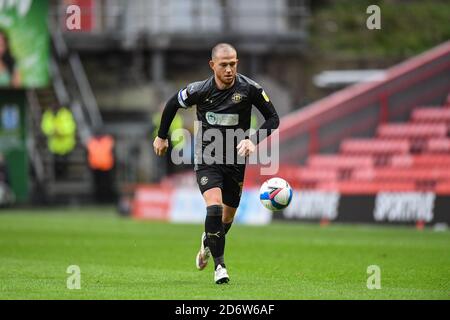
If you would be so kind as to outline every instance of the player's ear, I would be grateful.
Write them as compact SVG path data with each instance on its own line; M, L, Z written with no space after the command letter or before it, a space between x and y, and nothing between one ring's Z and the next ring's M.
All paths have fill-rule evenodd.
M213 70L214 70L214 61L212 60L210 60L209 63L210 68Z

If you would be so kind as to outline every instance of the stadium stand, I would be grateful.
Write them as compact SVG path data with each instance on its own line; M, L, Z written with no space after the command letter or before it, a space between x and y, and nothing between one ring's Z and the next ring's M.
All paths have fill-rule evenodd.
M410 123L406 124L387 124L379 126L378 131L378 136L382 138L402 138L415 139L437 137L445 137L447 133L447 126L444 124L427 124Z
M361 83L348 87L291 114L282 118L280 123L280 161L281 165L279 176L285 178L295 187L317 191L333 191L345 195L374 195L379 193L392 191L399 192L433 192L437 195L450 195L450 176L448 168L450 161L450 51L450 40L443 44L387 70L383 79L367 83ZM252 176L257 175L250 169L247 175ZM283 168L289 164L289 171Z
M366 154L377 155L388 155L402 153L406 153L410 150L410 145L409 141L405 139L401 140L372 139L347 139L342 142L341 147L341 151L345 154L358 154L362 155Z
M351 169L357 167L370 167L374 165L374 159L370 156L360 156L338 155L313 155L308 159L308 163L309 167L346 169Z
M419 107L412 110L410 121L405 123L394 123L380 124L377 128L375 138L352 138L342 141L338 154L317 154L309 157L305 166L283 168L279 171L281 176L288 177L294 186L304 189L311 189L329 191L337 191L343 194L375 194L382 191L433 191L437 194L450 194L450 172L447 168L450 164L450 150L449 127L446 123L450 118L449 109L445 105L438 107L434 106L429 108ZM418 149L414 147L417 141L423 141L423 147Z
M426 107L421 108L419 107L414 110L412 114L412 121L419 123L430 123L434 124L439 123L445 123L450 124L450 108Z
M446 138L437 138L433 139L430 139L427 141L426 148L427 151L433 153L446 153L450 152L450 139Z

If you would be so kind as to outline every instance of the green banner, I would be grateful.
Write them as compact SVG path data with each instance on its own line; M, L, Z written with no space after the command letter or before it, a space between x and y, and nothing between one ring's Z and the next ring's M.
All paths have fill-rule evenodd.
M47 86L49 79L49 35L47 26L48 0L0 0L0 87L28 88L43 87Z
M26 201L28 197L28 178L29 180L26 141L26 104L25 93L21 90L9 90L11 91L0 90L0 153L5 157L9 175L11 187L18 201L21 202Z

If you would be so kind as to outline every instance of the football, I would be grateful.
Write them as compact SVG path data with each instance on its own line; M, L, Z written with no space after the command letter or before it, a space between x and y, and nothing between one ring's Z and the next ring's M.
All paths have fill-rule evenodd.
M264 207L272 211L276 211L281 210L285 208L290 204L292 197L293 193L289 183L285 180L279 177L275 177L268 180L263 183L260 189L260 200Z

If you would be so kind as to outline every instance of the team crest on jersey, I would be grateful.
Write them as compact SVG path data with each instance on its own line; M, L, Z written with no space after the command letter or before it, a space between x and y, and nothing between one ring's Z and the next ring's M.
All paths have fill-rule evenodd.
M237 104L238 103L242 101L242 95L239 93L234 93L231 99L232 99L233 103Z
M203 176L200 181L201 185L206 185L208 182L208 177L204 176Z

